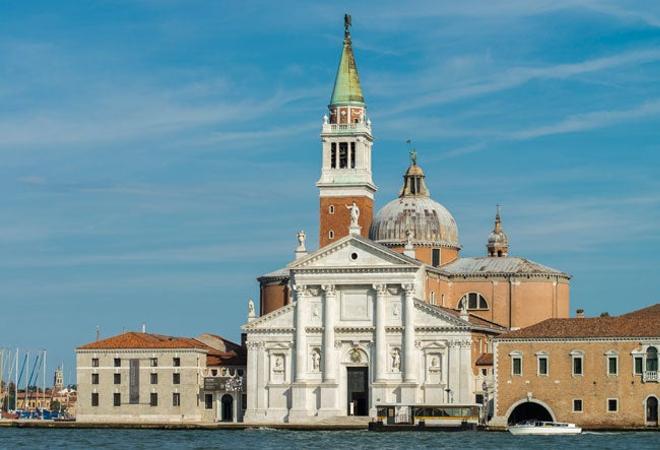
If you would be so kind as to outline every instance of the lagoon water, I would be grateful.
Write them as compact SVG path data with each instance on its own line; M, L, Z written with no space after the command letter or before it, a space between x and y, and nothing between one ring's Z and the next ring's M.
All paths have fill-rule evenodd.
M660 432L586 433L578 436L530 437L516 437L504 432L422 432L380 433L361 431L293 431L262 429L244 430L138 430L76 429L27 429L5 428L0 430L0 449L89 449L95 448L112 449L152 449L156 450L179 449L302 449L322 448L326 450L341 449L433 449L437 448L452 449L519 449L523 450L540 449L568 449L660 450Z

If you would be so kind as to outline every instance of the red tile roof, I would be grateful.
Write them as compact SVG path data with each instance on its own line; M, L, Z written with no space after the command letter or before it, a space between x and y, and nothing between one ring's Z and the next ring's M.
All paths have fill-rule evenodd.
M549 319L528 327L503 334L498 339L560 338L586 338L609 337L660 337L660 303L646 308L615 317Z
M493 364L493 353L482 353L478 358L475 363L476 366L492 366Z
M205 350L211 349L209 346L193 338L181 337L176 337L149 333L133 332L126 332L121 334L80 346L78 349L162 349L189 348L195 348Z

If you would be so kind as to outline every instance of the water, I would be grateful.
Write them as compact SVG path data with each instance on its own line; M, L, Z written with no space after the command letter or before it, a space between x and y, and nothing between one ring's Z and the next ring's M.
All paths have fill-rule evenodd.
M114 449L153 449L157 450L178 449L312 449L321 448L325 450L344 449L376 449L380 450L421 448L468 449L511 449L530 450L535 449L570 450L574 449L651 450L660 450L660 432L585 433L579 436L549 437L514 436L504 432L422 432L378 433L363 431L295 431L260 429L248 430L125 430L63 429L28 429L4 428L0 431L0 449L89 449L93 448Z

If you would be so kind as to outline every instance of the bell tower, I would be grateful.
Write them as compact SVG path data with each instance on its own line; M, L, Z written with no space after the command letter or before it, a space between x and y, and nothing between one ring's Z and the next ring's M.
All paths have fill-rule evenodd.
M373 199L377 188L372 180L371 163L371 155L373 140L371 132L371 123L367 115L352 47L350 31L351 23L351 16L347 14L344 18L344 37L342 51L328 113L324 115L321 134L322 148L322 164L321 177L317 183L320 193L320 233L319 242L322 247L348 235L351 222L351 206L355 203L359 209L359 223L362 235L367 238L373 215Z

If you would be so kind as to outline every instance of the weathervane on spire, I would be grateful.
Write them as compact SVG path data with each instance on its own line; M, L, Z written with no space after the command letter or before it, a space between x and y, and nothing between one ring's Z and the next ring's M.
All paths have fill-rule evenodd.
M410 157L412 165L417 165L417 153L415 149L411 147L410 151L409 152ZM410 146L411 146L413 140L409 139L405 142Z
M350 30L349 30L352 25L352 19L350 14L345 14L344 19L345 35L347 38L350 34Z

